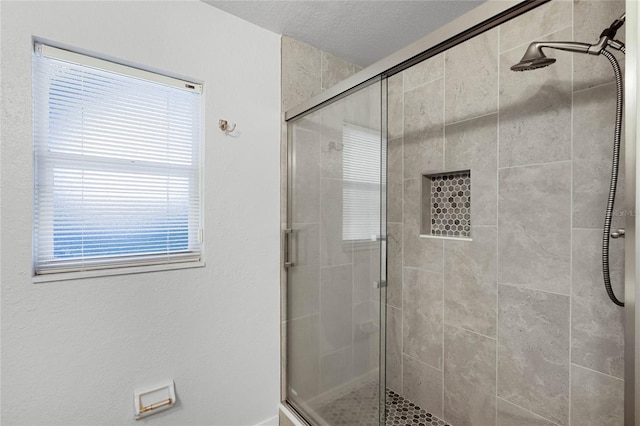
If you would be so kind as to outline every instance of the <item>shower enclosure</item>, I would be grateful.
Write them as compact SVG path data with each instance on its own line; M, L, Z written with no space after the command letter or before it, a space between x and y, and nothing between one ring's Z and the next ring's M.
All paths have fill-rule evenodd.
M283 259L286 280L284 396L287 406L312 425L434 424L449 425L633 425L633 388L625 377L633 377L633 362L625 362L624 309L610 301L603 283L602 236L606 210L610 215L612 230L623 229L632 216L625 207L624 167L620 167L615 205L611 212L608 203L616 113L616 79L607 58L546 49L546 68L524 73L511 71L531 43L597 42L601 31L626 12L624 1L528 1L510 8L492 1L455 23L454 35L438 34L421 54L405 51L373 67L369 78L351 79L324 96L325 102L310 102L288 113L288 197ZM624 301L624 237L610 240L607 252L612 292ZM617 60L624 64L624 56L616 51Z

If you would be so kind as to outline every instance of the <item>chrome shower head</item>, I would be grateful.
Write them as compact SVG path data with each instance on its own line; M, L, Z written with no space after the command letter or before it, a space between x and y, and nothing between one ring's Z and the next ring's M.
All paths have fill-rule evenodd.
M590 53L588 49L592 46L586 43L570 42L532 42L529 46L519 63L511 67L511 71L526 71L545 67L554 63L557 60L553 58L549 58L543 53L542 48L549 48L573 52L580 53Z
M521 60L518 64L514 65L510 68L513 71L526 71L546 67L556 62L556 59L547 57L543 55L541 56L543 57L526 60Z

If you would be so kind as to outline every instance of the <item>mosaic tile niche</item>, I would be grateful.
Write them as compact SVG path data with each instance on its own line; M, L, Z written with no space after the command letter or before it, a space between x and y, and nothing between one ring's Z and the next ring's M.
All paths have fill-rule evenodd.
M462 170L442 173L422 175L421 205L422 209L421 220L421 235L425 236L457 238L471 238L471 217L470 213L471 193L471 175L470 170Z

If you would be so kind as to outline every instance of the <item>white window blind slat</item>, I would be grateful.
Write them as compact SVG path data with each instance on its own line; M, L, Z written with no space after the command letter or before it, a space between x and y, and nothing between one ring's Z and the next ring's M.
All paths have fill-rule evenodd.
M357 241L370 240L381 233L381 191L384 180L384 175L386 156L381 143L379 132L370 129L349 124L344 124L343 129L343 241Z
M169 84L164 76L157 81L142 78L152 73L136 71L129 75L120 63L102 70L95 67L109 62L74 54L61 57L43 55L46 49L36 49L33 58L33 106L35 174L34 227L34 270L39 274L194 261L201 258L201 211L200 182L201 178L202 92Z

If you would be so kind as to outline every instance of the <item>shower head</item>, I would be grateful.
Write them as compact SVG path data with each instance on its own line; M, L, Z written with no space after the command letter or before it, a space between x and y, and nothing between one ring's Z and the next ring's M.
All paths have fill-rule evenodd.
M556 62L556 59L547 57L543 55L541 57L528 60L522 60L517 64L513 65L510 69L513 71L526 71L546 67Z
M542 48L549 48L579 53L593 53L589 50L593 46L585 43L573 42L532 42L529 46L519 63L511 67L511 71L526 71L545 67L553 64L556 60L553 58L549 58L543 53Z

